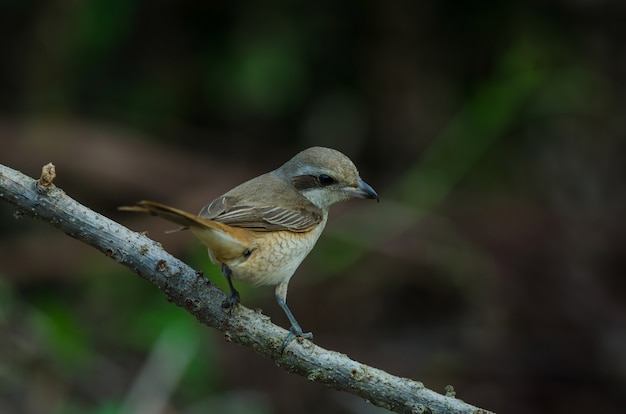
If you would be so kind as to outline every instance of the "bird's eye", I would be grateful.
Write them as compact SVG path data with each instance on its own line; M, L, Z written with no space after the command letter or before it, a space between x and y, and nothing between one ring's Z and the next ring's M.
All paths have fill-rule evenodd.
M325 174L322 174L318 176L319 181L322 186L327 186L331 185L335 183L335 180L331 177L330 176Z

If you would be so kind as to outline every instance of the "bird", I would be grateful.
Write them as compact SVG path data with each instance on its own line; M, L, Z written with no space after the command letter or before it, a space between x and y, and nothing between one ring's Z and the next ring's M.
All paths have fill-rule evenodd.
M275 298L291 324L288 335L283 342L282 350L296 337L312 339L312 332L305 333L287 305L288 284L296 270L315 245L326 225L330 207L338 202L355 198L380 200L377 192L368 184L362 180L354 163L344 154L334 149L316 146L303 150L277 169L251 179L239 185L205 205L197 215L153 201L139 201L133 206L121 206L120 210L146 213L163 218L189 229L207 247L210 260L220 267L229 287L228 309L230 313L241 297L233 284L233 280L258 285L275 285Z

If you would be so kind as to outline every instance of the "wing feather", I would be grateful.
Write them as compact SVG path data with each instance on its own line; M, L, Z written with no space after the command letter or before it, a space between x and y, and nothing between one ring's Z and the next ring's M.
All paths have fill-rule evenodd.
M293 206L285 207L257 205L238 205L238 200L234 197L222 196L207 204L201 211L199 216L232 226L253 229L259 231L268 231L287 230L295 232L303 232L308 231L323 220L323 212L312 204L298 207Z

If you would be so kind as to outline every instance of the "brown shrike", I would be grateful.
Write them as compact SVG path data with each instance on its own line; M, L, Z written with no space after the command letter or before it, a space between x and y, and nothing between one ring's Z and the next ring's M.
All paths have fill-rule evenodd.
M211 261L220 266L230 288L230 310L239 300L239 294L232 284L232 279L251 283L255 285L276 285L276 299L291 323L290 333L283 343L283 348L295 337L312 338L312 333L304 333L286 303L286 299L289 280L316 243L326 224L330 206L338 202L352 198L378 199L378 195L371 186L361 180L357 169L350 159L338 151L322 147L312 147L299 153L279 168L243 183L205 205L197 216L156 202L142 201L135 206L119 208L122 210L140 212L156 215L190 229L199 240L208 247L208 251Z

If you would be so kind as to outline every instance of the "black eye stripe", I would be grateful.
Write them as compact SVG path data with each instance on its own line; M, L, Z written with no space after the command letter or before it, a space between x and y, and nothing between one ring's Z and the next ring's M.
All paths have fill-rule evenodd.
M304 190L314 188L318 188L328 186L334 184L335 180L331 177L325 174L320 174L319 176L311 175L300 175L293 178L292 183L296 189L300 190Z
M292 181L294 187L298 190L304 190L319 187L319 184L316 176L310 175L300 175L294 177Z

